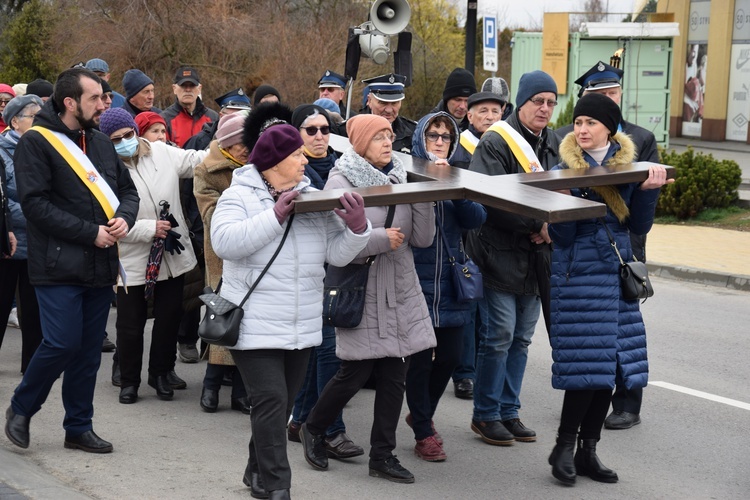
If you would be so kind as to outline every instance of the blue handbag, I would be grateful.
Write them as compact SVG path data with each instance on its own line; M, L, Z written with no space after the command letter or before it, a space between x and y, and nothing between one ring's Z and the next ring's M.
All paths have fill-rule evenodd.
M458 302L463 303L476 301L483 298L483 281L481 272L479 268L476 264L465 252L461 252L465 258L464 262L458 262L451 252L450 246L445 235L445 231L439 216L436 212L436 221L441 234L442 239L445 250L448 255L451 268L451 277L456 296Z

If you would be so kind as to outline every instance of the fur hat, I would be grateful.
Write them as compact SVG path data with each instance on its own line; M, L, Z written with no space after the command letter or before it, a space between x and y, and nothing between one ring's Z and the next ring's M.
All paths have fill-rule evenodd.
M130 69L124 75L122 84L126 95L126 99L129 99L139 93L144 88L149 85L154 83L153 80L146 75L141 70L135 69Z
M109 136L114 132L122 128L133 128L138 134L138 127L133 117L124 108L111 108L101 113L100 126L99 125L100 131Z
M388 131L392 132L392 128L390 122L381 116L369 114L360 114L349 119L346 123L346 128L347 134L354 150L358 155L363 156L374 136L383 130L387 129Z
M249 151L252 151L261 133L270 126L282 123L291 123L292 111L288 106L278 102L265 102L254 108L247 117L244 124L242 137L242 141L247 147Z
M243 127L247 116L244 112L237 112L222 117L219 121L217 130L215 137L218 141L220 146L225 149L242 142Z
M139 136L142 136L152 126L159 123L164 125L166 129L166 120L157 113L149 111L145 111L147 112L142 112L137 115L134 120L137 126L139 132Z
M553 92L557 97L557 86L553 78L548 74L540 70L535 70L522 75L519 81L516 97L516 106L519 108L537 94L544 92Z
M620 107L610 98L599 93L591 93L585 95L578 100L574 109L573 116L574 121L578 116L587 116L599 121L606 126L612 137L617 133L619 125L622 119Z
M255 166L258 171L262 172L275 166L285 159L297 150L302 147L303 141L298 130L288 124L279 124L269 128L262 133L254 147L248 161Z

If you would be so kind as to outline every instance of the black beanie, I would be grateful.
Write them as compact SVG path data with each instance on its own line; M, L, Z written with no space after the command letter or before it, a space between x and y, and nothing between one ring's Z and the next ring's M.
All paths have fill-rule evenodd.
M273 95L277 97L280 102L281 98L279 91L271 85L263 84L258 87L255 92L253 101L253 105L255 106L259 105L261 101L264 97L269 95Z
M591 93L583 96L577 103L574 109L573 116L574 121L578 116L586 116L594 119L605 125L608 129L612 137L618 132L618 127L622 120L621 111L618 105L610 98L598 93Z
M443 94L443 100L447 102L450 99L456 97L468 97L477 92L474 76L467 70L463 68L455 68L447 78Z

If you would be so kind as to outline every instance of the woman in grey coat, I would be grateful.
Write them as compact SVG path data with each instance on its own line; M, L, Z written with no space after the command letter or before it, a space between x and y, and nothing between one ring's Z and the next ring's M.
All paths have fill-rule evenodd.
M301 429L300 435L308 463L318 470L328 470L324 439L325 431L350 399L358 392L372 375L375 380L375 400L368 474L396 482L413 483L415 477L402 466L393 454L396 444L395 435L404 395L405 380L410 355L435 346L436 342L429 314L414 265L412 247L424 248L432 244L435 228L433 203L396 205L391 228L384 228L388 207L366 207L366 214L373 228L368 245L353 262L360 263L373 254L376 258L369 271L363 319L357 327L349 329L336 328L337 355L342 361L340 369L326 386ZM406 172L398 158L392 156L393 132L387 119L374 115L358 115L347 121L347 131L352 147L343 154L330 173L326 189L361 187L406 183Z

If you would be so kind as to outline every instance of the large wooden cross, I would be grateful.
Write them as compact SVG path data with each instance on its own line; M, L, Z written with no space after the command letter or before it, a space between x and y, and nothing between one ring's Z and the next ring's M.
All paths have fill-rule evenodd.
M600 203L555 192L554 190L621 184L644 181L648 176L649 161L614 167L598 167L585 170L572 170L492 176L453 167L438 167L431 162L400 153L395 153L404 164L408 182L404 184L352 189L363 196L366 206L381 206L465 198L489 206L551 223L606 216L606 206ZM337 189L302 194L295 201L295 212L299 213L330 210L340 206L339 197L348 189ZM337 152L342 152L350 146L348 139L331 134L330 144ZM675 174L675 167L667 166L667 174L671 179Z

